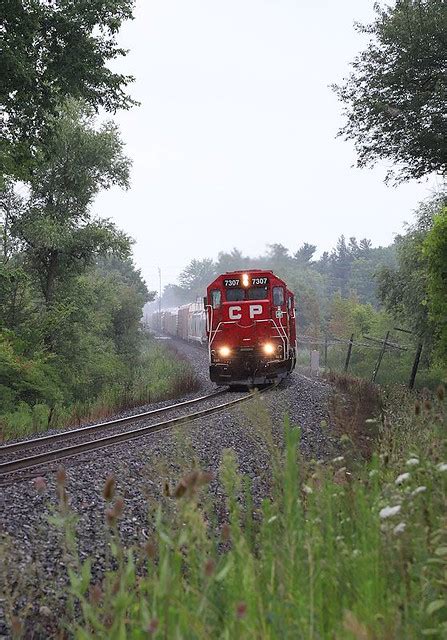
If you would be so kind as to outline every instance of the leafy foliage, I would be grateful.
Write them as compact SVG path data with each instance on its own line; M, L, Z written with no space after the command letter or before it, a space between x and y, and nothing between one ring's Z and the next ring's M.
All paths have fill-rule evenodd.
M434 217L443 205L446 197L442 194L421 205L417 213L417 220L415 224L409 227L406 235L396 237L396 245L398 265L396 269L383 268L378 275L379 287L379 294L386 308L397 319L403 322L430 346L436 338L437 330L437 325L429 315L430 297L428 286L429 245L424 249L426 238L433 226Z
M96 256L112 251L125 257L129 254L131 241L108 221L91 219L89 208L97 191L115 184L124 187L128 184L129 161L123 154L121 141L116 127L110 123L103 125L99 131L94 128L92 112L79 103L69 102L60 110L59 116L55 118L46 152L35 169L29 183L30 192L26 200L21 202L8 200L3 232L20 244L21 256L39 283L45 303L48 307L53 303L57 287L71 276L81 273L84 268L95 261Z
M334 89L345 106L346 123L339 133L347 139L354 141L360 167L371 165L380 160L389 160L399 164L400 170L389 170L388 178L394 177L399 181L420 178L432 172L445 173L447 164L445 139L446 53L445 34L447 30L447 16L444 0L396 0L392 6L381 7L377 2L375 6L376 17L373 23L367 26L357 25L358 31L370 35L370 41L367 47L352 63L353 71L341 86L334 85Z
M81 413L107 390L119 389L123 379L127 380L127 393L138 378L143 340L140 326L143 305L153 297L130 259L131 240L109 221L92 217L90 206L97 192L113 185L127 187L129 166L117 128L109 122L96 129L91 109L70 99L52 118L52 131L45 154L40 155L22 198L17 195L16 185L9 183L3 194L1 211L0 318L2 323L0 357L0 414L6 430L17 434L69 420L73 407L80 407ZM113 391L116 397L124 397L120 391Z
M445 205L438 214L434 216L432 229L428 232L424 241L423 252L427 260L428 276L427 284L429 296L429 315L432 321L438 329L439 342L438 343L438 355L442 361L447 362L447 209Z
M102 107L108 111L130 107L134 102L124 91L133 77L112 72L108 63L127 52L116 45L116 35L123 21L132 18L133 0L105 0L87 1L55 0L51 2L40 0L7 0L2 5L3 33L1 99L6 115L2 125L2 162L8 175L28 179L31 169L41 150L46 145L54 123L51 119L67 98L81 99L95 108Z

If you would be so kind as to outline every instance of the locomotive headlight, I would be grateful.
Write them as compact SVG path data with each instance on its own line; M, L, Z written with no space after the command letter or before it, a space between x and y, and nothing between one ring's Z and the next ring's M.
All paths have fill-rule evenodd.
M231 351L229 347L228 346L224 346L220 348L219 348L218 352L221 357L226 358L231 354Z
M266 355L271 355L274 353L275 349L275 348L274 344L270 343L267 343L263 345L263 350Z
M249 278L247 273L243 273L245 274L242 274L242 284L244 287L248 287L249 285Z

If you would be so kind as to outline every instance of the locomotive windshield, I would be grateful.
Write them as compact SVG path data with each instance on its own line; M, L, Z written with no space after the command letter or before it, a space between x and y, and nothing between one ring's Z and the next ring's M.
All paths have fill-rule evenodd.
M233 288L231 289L227 289L226 292L226 298L228 302L242 301L245 300L245 290L241 288Z
M253 286L247 289L237 287L229 289L226 289L226 298L227 302L234 302L248 300L259 300L268 298L268 287Z
M247 290L247 296L249 300L256 300L267 299L268 297L268 288L266 287L252 287Z

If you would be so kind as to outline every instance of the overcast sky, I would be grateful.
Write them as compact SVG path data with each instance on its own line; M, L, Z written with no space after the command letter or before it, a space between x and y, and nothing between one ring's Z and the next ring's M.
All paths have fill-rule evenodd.
M348 64L364 45L365 39L354 31L353 21L370 21L373 14L371 0L152 0L137 0L135 19L123 26L118 42L131 51L115 68L137 77L130 91L142 106L115 115L133 165L129 192L114 189L99 195L95 203L95 214L111 218L136 240L134 256L150 288L158 288L157 266L161 266L164 284L171 282L192 258L213 257L236 246L251 256L264 252L266 243L282 243L293 251L306 240L318 246L320 252L331 248L340 234L370 238L375 246L389 244L422 198L428 196L435 182L411 183L396 188L384 186L385 165L369 171L352 168L356 158L352 145L334 136L342 123L341 106L328 86L348 74Z

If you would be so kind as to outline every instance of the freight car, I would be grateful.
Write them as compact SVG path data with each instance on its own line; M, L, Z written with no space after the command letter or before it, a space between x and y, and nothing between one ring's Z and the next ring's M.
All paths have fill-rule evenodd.
M293 371L296 363L296 318L294 296L285 283L271 271L259 270L248 270L243 272L238 271L226 273L217 277L208 287L204 303L206 311L210 373L211 380L220 385L238 384L255 385L265 384L285 377Z
M166 309L153 315L151 324L153 329L160 330L165 334L201 344L207 343L206 328L206 320L204 307L202 302L196 302L183 305L177 308Z

